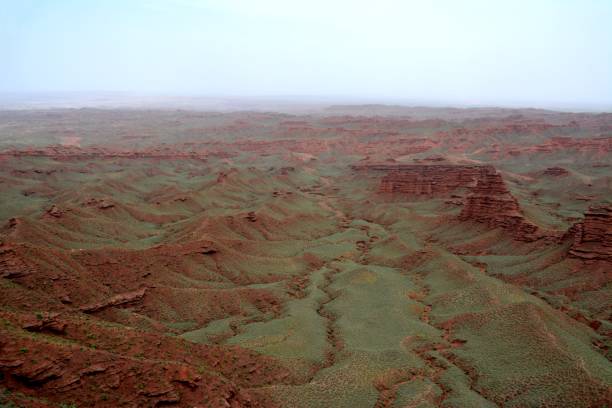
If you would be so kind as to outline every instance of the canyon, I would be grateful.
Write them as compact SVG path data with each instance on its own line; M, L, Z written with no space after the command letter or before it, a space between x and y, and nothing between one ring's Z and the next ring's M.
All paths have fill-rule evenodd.
M612 404L611 322L612 298L612 115L512 109L467 109L335 106L310 113L86 109L0 111L0 406L43 407L73 406L282 407L455 407L548 406L603 407Z

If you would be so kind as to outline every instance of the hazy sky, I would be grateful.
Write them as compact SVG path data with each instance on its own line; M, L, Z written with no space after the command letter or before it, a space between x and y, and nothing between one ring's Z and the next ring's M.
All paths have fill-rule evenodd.
M0 92L45 91L119 91L220 96L274 96L297 95L367 98L477 104L518 104L612 105L612 0L375 0L303 0L0 0Z

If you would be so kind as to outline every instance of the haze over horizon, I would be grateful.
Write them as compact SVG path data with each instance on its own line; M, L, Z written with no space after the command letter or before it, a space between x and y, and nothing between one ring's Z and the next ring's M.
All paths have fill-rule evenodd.
M0 404L0 408L230 407L235 408L542 408L612 408L612 0L0 0Z
M0 13L0 51L6 60L0 67L0 93L20 94L109 92L142 95L185 95L189 96L301 98L366 102L519 106L612 109L612 1L495 1L472 0L459 3L446 0L427 2L383 0L375 3L341 0L328 5L325 1L296 2L269 0L255 3L244 1L149 0L92 2L27 0L5 5Z

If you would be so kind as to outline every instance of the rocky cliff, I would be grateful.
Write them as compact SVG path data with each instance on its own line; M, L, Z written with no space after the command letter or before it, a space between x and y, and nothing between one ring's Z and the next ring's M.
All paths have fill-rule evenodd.
M408 198L427 198L443 196L449 196L456 191L465 190L469 191L459 218L464 221L473 221L485 224L492 228L501 228L510 232L514 238L524 241L533 241L540 238L538 227L526 220L523 215L518 202L508 189L501 175L492 165L463 165L441 164L419 165L389 164L371 164L352 167L356 171L383 175L377 191L382 194L396 193L404 195Z
M591 207L585 214L584 220L571 228L566 235L573 239L573 243L569 251L571 257L587 260L600 260L612 262L612 206L600 206L596 207Z
M459 218L462 220L469 220L486 224L493 228L501 228L511 232L516 239L526 241L532 241L538 238L536 235L538 228L524 219L519 205L516 199L509 191L501 175L492 166L483 167L477 183L468 197Z
M482 171L483 166L445 165L398 165L393 167L382 179L379 188L379 193L400 193L415 197L428 197L444 195L461 188L469 188L475 186L478 179Z

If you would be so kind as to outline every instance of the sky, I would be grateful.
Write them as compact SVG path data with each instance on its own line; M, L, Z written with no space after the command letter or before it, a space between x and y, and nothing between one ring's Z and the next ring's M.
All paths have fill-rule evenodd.
M573 106L612 106L612 0L311 0L303 1L281 0L0 0L0 93L73 92L113 91L154 94L216 96L296 96L385 101L404 101L476 105Z

